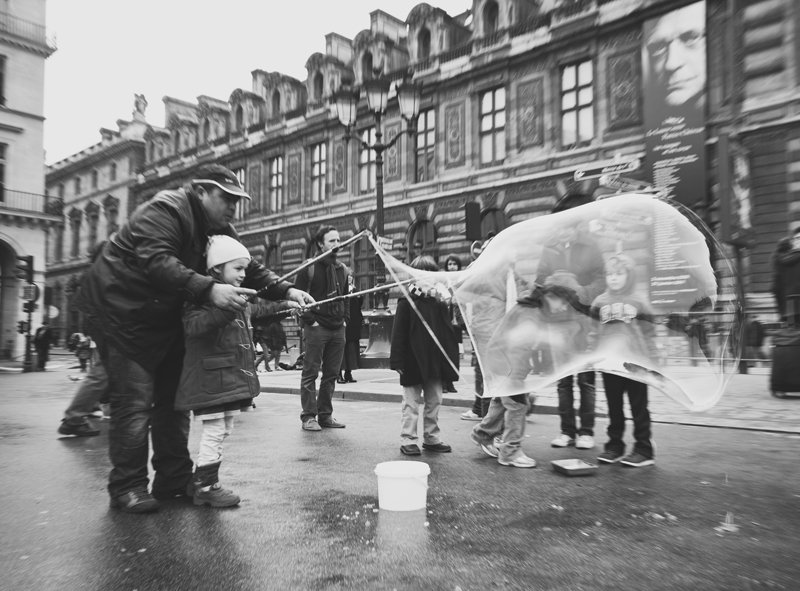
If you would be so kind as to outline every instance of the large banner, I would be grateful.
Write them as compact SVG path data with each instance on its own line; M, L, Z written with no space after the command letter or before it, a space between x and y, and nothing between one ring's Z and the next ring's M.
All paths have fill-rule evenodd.
M670 197L691 208L705 200L705 115L707 78L706 71L706 12L705 1L700 1L646 21L644 25L643 64L644 86L644 121L646 133L646 171L654 186L665 190Z

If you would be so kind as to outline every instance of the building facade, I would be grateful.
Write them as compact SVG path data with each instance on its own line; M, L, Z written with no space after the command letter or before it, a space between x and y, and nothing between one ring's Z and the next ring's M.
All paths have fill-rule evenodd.
M17 331L19 321L27 321L28 314L24 313L20 290L22 282L17 276L18 257L33 257L34 282L41 288L44 284L46 234L60 222L59 204L46 196L45 186L43 134L44 86L45 61L55 50L55 44L45 28L45 0L11 0L1 4L0 19L0 356L6 358L24 355L25 337ZM46 311L41 295L31 319L35 330Z
M100 129L101 142L47 167L46 184L47 192L63 203L61 224L51 229L47 247L47 270L46 291L49 309L57 312L51 319L51 326L57 338L64 340L73 332L82 332L82 318L73 303L83 273L88 267L97 248L126 222L129 210L131 187L136 183L137 173L143 166L145 147L144 137L148 130L145 114L147 103L144 96L136 95L131 120L117 120L117 130Z
M700 171L680 198L707 220L740 259L743 284L753 308L772 309L770 258L777 241L800 223L800 2L785 0L474 0L455 16L422 2L402 20L379 10L370 13L370 26L351 40L334 33L327 35L325 53L313 53L306 62L307 78L303 81L276 72L252 71L252 89L234 89L227 101L200 96L195 103L165 97L166 127L147 129L144 166L132 193L131 207L152 197L157 191L186 183L202 163L217 162L237 172L253 199L238 213L237 228L252 254L280 273L290 271L313 252L313 235L319 224L334 224L344 238L376 225L375 152L361 146L375 140L375 121L362 96L358 120L348 141L330 99L341 86L360 87L369 77L384 76L396 82L408 76L424 85L416 136L404 136L384 154L385 231L396 257L407 260L424 252L442 261L453 252L468 260L464 206L468 201L480 204L482 234L549 212L559 196L575 185L575 170L634 158L648 164L628 175L635 181L670 183L670 166L692 165ZM685 131L699 138L691 154L657 163L648 143L653 134L647 110L660 69L675 68L665 56L702 48L702 58L692 60L704 76L698 123ZM361 289L375 285L375 256L362 240L344 253ZM385 142L404 131L397 103L392 93L382 127ZM587 192L607 191L594 180L577 183ZM671 24L674 36L666 41L657 37ZM701 12L698 18L678 18L684 11ZM693 30L673 30L691 23ZM677 142L667 150L684 150Z

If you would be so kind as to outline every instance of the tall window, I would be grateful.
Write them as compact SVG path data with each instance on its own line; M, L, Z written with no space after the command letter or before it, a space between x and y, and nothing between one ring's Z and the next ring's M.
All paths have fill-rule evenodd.
M363 54L361 63L362 67L362 76L363 80L368 80L373 78L373 55L368 51Z
M236 110L235 115L235 131L241 131L244 127L244 110L242 105L239 105Z
M426 28L422 28L418 34L418 60L424 60L430 58L431 48L431 36L430 31Z
M250 200L243 198L238 200L236 208L235 219L240 220L244 220L249 209ZM239 182L240 186L245 187L245 183L246 173L244 167L241 168L231 169Z
M173 143L173 152L174 154L178 154L180 152L181 148L181 135L179 130L176 130L174 134Z
M110 207L106 209L107 227L107 237L110 238L113 233L117 231L119 223L118 222L118 209L115 207Z
M5 170L6 166L7 150L7 144L0 144L0 202L5 202Z
M324 200L326 196L326 174L327 166L326 143L321 143L313 146L311 154L311 196L314 203Z
M415 161L415 181L420 182L430 180L435 176L435 142L436 124L435 109L430 109L420 113L417 126Z
M496 32L498 28L498 20L499 10L497 2L493 1L490 1L485 4L483 11L483 28L484 36L490 35Z
M269 160L269 198L270 212L277 212L283 209L283 157L279 156Z
M0 56L0 105L6 106L5 85L6 60L6 56Z
M211 128L210 119L206 118L203 125L203 141L207 143L211 141Z
M275 90L272 96L272 102L271 100L272 106L272 118L277 118L280 114L281 98L279 90Z
M375 152L371 149L362 147L359 158L359 189L361 193L366 193L374 190L376 182L376 171ZM362 141L368 145L373 145L375 141L375 128L368 128L363 131L361 137Z
M590 142L594 136L593 76L592 61L586 61L566 66L561 71L561 135L563 148L575 146Z
M117 179L117 164L115 163L111 163L109 170L109 180L114 183Z
M314 101L321 101L323 97L323 84L324 80L322 72L317 72L314 78Z
M75 195L80 195L81 193L81 181L80 177L76 177L74 180L74 191Z
M55 236L54 257L55 261L59 262L63 260L63 256L64 226L61 224L55 226Z
M80 210L73 210L70 214L71 238L71 243L70 254L71 258L77 258L79 255L81 222L81 214Z
M98 172L97 170L93 170L91 174L91 185L92 189L97 189L98 185Z
M505 88L501 87L481 94L480 113L480 161L482 165L499 164L505 159L505 130L506 116L505 111L506 103Z
M99 218L99 210L95 207L88 211L87 210L88 233L88 237L87 252L91 253L97 242Z

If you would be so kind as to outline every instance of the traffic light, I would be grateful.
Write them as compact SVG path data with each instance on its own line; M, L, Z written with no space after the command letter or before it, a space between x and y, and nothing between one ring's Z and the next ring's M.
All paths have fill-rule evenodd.
M23 312L26 313L31 313L36 310L38 306L35 302L31 301L28 301L23 303Z
M27 325L26 321L20 320L19 322L18 320L18 325L17 332L20 334L25 334Z
M18 256L16 267L17 271L16 274L17 278L25 281L30 284L33 283L34 267L34 258L31 254L26 256Z

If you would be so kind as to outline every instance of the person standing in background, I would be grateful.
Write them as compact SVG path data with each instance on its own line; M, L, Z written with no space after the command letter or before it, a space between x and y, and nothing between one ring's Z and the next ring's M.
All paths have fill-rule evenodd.
M41 327L37 329L33 341L37 356L37 371L45 371L46 364L49 359L49 351L52 343L53 337L52 331L49 326L49 322L44 320Z

